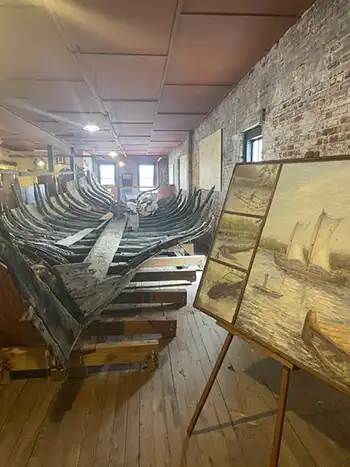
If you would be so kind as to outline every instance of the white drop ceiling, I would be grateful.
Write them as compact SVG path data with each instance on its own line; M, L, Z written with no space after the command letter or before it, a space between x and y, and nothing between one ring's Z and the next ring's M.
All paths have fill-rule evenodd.
M113 149L128 155L165 155L186 138L188 132L199 124L205 116L284 33L313 1L311 0L93 0L0 0L0 137L3 141L2 146L15 151L43 149L50 143L61 153L69 153L72 147L78 153L84 151L97 155L105 155ZM82 128L92 119L102 130L91 135Z

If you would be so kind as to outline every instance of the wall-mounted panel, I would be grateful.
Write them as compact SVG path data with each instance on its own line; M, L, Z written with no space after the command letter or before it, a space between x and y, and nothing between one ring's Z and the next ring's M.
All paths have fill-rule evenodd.
M215 184L215 191L221 191L222 159L222 129L219 130L200 141L199 152L200 188L210 190Z

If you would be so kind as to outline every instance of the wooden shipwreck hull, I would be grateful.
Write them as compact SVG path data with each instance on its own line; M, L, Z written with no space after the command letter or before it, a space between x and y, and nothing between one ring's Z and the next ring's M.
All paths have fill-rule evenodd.
M210 229L210 213L212 190L202 202L200 191L194 190L187 198L181 194L158 201L156 211L138 219L138 230L130 230L130 220L135 214L128 215L128 206L123 203L117 205L110 194L89 175L80 179L68 188L58 179L44 188L34 185L35 205L25 205L21 193L18 180L14 178L13 189L18 207L11 210L2 205L0 223L0 260L7 268L23 300L29 304L29 317L54 355L57 362L64 365L77 343L81 333L130 282L140 267L150 258L175 245L193 240Z

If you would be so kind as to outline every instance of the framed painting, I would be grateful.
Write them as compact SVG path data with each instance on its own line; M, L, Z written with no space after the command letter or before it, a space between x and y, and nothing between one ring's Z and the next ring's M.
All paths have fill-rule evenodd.
M232 327L271 351L301 368L317 376L345 393L350 394L350 245L348 239L350 228L350 192L348 185L350 178L350 158L337 158L333 160L309 160L248 164L238 164L235 169L215 235L209 257L195 301L195 306L219 320L231 322ZM215 261L244 275L240 288L240 295L231 301L230 311L223 297L216 297L215 307L211 302L215 296L205 297L213 286L211 279L211 263Z
M215 191L221 191L222 167L222 129L221 129L201 140L199 144L199 188L210 190L215 184Z

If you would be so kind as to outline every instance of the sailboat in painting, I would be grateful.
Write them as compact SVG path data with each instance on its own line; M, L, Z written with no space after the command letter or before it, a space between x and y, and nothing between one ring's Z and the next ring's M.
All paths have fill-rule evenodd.
M344 286L349 286L349 279L346 275L336 274L331 270L330 259L330 241L332 236L343 220L343 218L334 218L330 216L323 210L322 210L314 227L310 242L309 250L307 255L304 254L304 248L305 232L308 226L307 224L298 221L293 230L289 243L286 254L282 256L275 253L274 258L276 264L288 273L311 280L332 282Z

